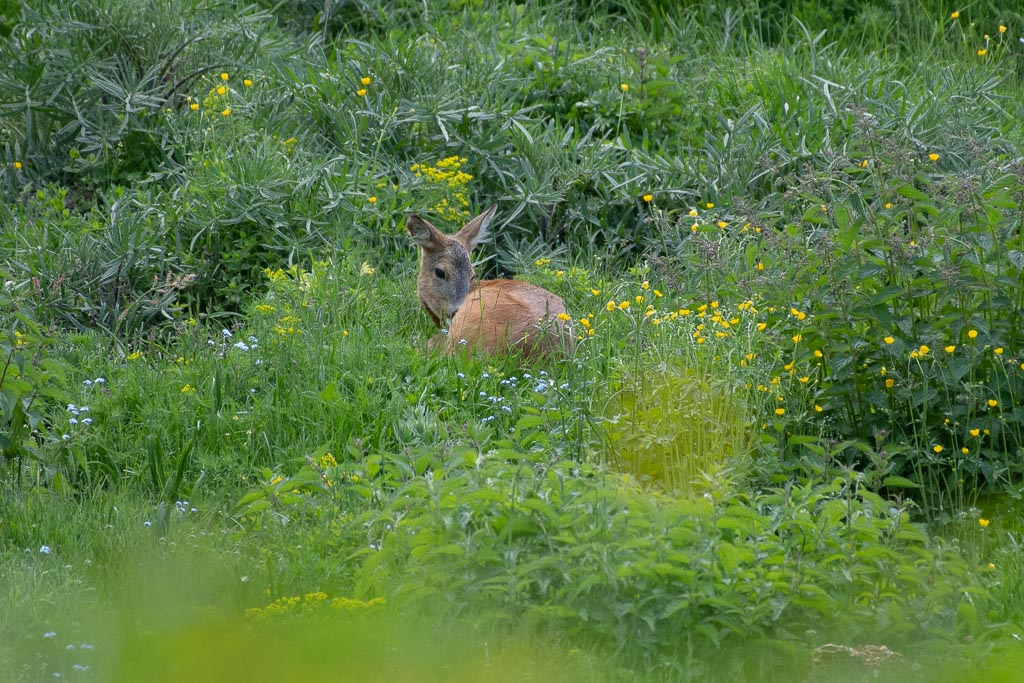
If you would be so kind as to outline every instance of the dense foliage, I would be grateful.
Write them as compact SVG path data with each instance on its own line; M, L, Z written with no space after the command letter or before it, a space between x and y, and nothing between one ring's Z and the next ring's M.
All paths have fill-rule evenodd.
M203 0L0 0L0 574L11 578L0 600L0 668L4 679L157 680L152 664L184 651L177 674L217 678L220 664L195 646L203 638L270 671L284 660L315 681L369 652L390 660L389 639L431 671L476 679L520 670L551 680L865 680L956 680L1018 671L1024 571L1019 544L1024 415L1024 16L1013 3L759 2L737 9L712 3L264 2L253 5ZM580 338L575 357L524 367L519 358L439 357L425 351L430 328L414 297L416 258L402 219L412 209L450 230L493 202L500 205L494 239L477 254L479 274L517 275L564 297ZM443 624L467 645L416 644ZM326 633L351 645L324 657ZM389 674L416 676L399 656Z

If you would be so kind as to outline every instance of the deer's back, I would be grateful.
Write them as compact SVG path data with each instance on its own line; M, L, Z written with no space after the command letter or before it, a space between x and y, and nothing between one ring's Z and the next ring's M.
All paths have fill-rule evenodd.
M490 280L481 282L471 289L464 302L452 320L447 343L450 350L457 348L464 340L468 348L497 354L512 349L518 349L529 355L542 355L556 351L573 352L576 343L570 320L564 320L558 316L568 317L565 306L561 298L538 286L516 280Z

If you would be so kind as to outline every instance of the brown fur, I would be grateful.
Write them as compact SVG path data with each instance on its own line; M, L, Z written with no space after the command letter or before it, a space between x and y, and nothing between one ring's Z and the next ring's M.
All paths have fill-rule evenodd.
M568 315L562 299L550 292L533 284L514 280L475 281L468 253L485 237L496 208L492 207L471 221L456 234L447 236L415 214L408 217L407 228L414 241L421 247L421 259L417 287L419 300L439 328L450 318L447 338L440 336L431 340L430 348L441 346L450 354L461 348L495 354L517 350L528 356L546 355L555 352L574 353L575 339L570 321L559 318L559 314Z

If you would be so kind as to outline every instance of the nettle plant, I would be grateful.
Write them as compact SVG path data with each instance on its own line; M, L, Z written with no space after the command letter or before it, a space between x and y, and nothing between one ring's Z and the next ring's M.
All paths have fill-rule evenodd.
M487 612L498 623L535 625L545 633L554 627L571 641L614 650L626 665L664 666L691 672L718 664L736 668L790 666L801 657L791 647L792 659L767 656L769 649L816 634L816 638L882 639L943 631L976 632L986 599L961 558L934 545L903 509L866 490L856 474L822 484L800 485L751 497L737 492L726 479L716 479L702 496L663 495L637 485L634 479L591 464L551 457L546 431L528 431L532 437L505 441L484 425L446 447L435 446L338 463L332 453L318 450L292 478L265 472L266 482L241 501L238 512L246 523L260 530L283 514L314 519L330 530L332 546L353 569L354 581L342 589L360 599L385 597L394 608L444 619L459 614Z
M976 176L942 179L921 169L907 180L875 168L870 182L883 189L831 197L807 196L811 205L801 229L791 226L780 236L783 242L803 242L801 273L816 275L794 283L788 296L807 312L779 316L776 335L785 352L780 377L809 377L811 381L793 385L797 392L779 441L784 455L799 455L801 444L791 451L786 435L811 433L857 441L869 448L850 448L839 461L859 460L867 450L880 455L887 473L908 476L920 485L931 506L969 504L979 489L1020 477L1024 431L1019 406L1024 390L1024 253L1019 206L1024 186L1019 165ZM772 255L765 252L765 260L771 268Z
M42 473L43 467L35 467L43 463L42 446L49 433L46 417L48 412L65 400L64 385L68 368L62 361L51 356L53 341L42 327L19 306L21 297L13 289L15 284L4 271L0 271L0 310L5 321L0 333L0 434L0 465L15 468L15 476L20 483L25 472Z

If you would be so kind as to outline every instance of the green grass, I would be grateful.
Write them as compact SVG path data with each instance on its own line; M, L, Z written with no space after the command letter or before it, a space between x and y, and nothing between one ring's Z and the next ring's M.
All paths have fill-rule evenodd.
M1024 447L1024 197L1021 14L1011 3L984 2L954 11L928 3L757 3L740 11L695 3L267 3L246 7L195 0L0 3L0 506L0 678L6 680L281 679L518 680L1014 680L1021 666L1020 455ZM476 255L483 276L517 275L563 296L580 339L575 357L525 365L519 357L439 357L426 351L433 329L415 298L416 255L402 217L415 210L448 230L491 203L500 205L493 240Z

